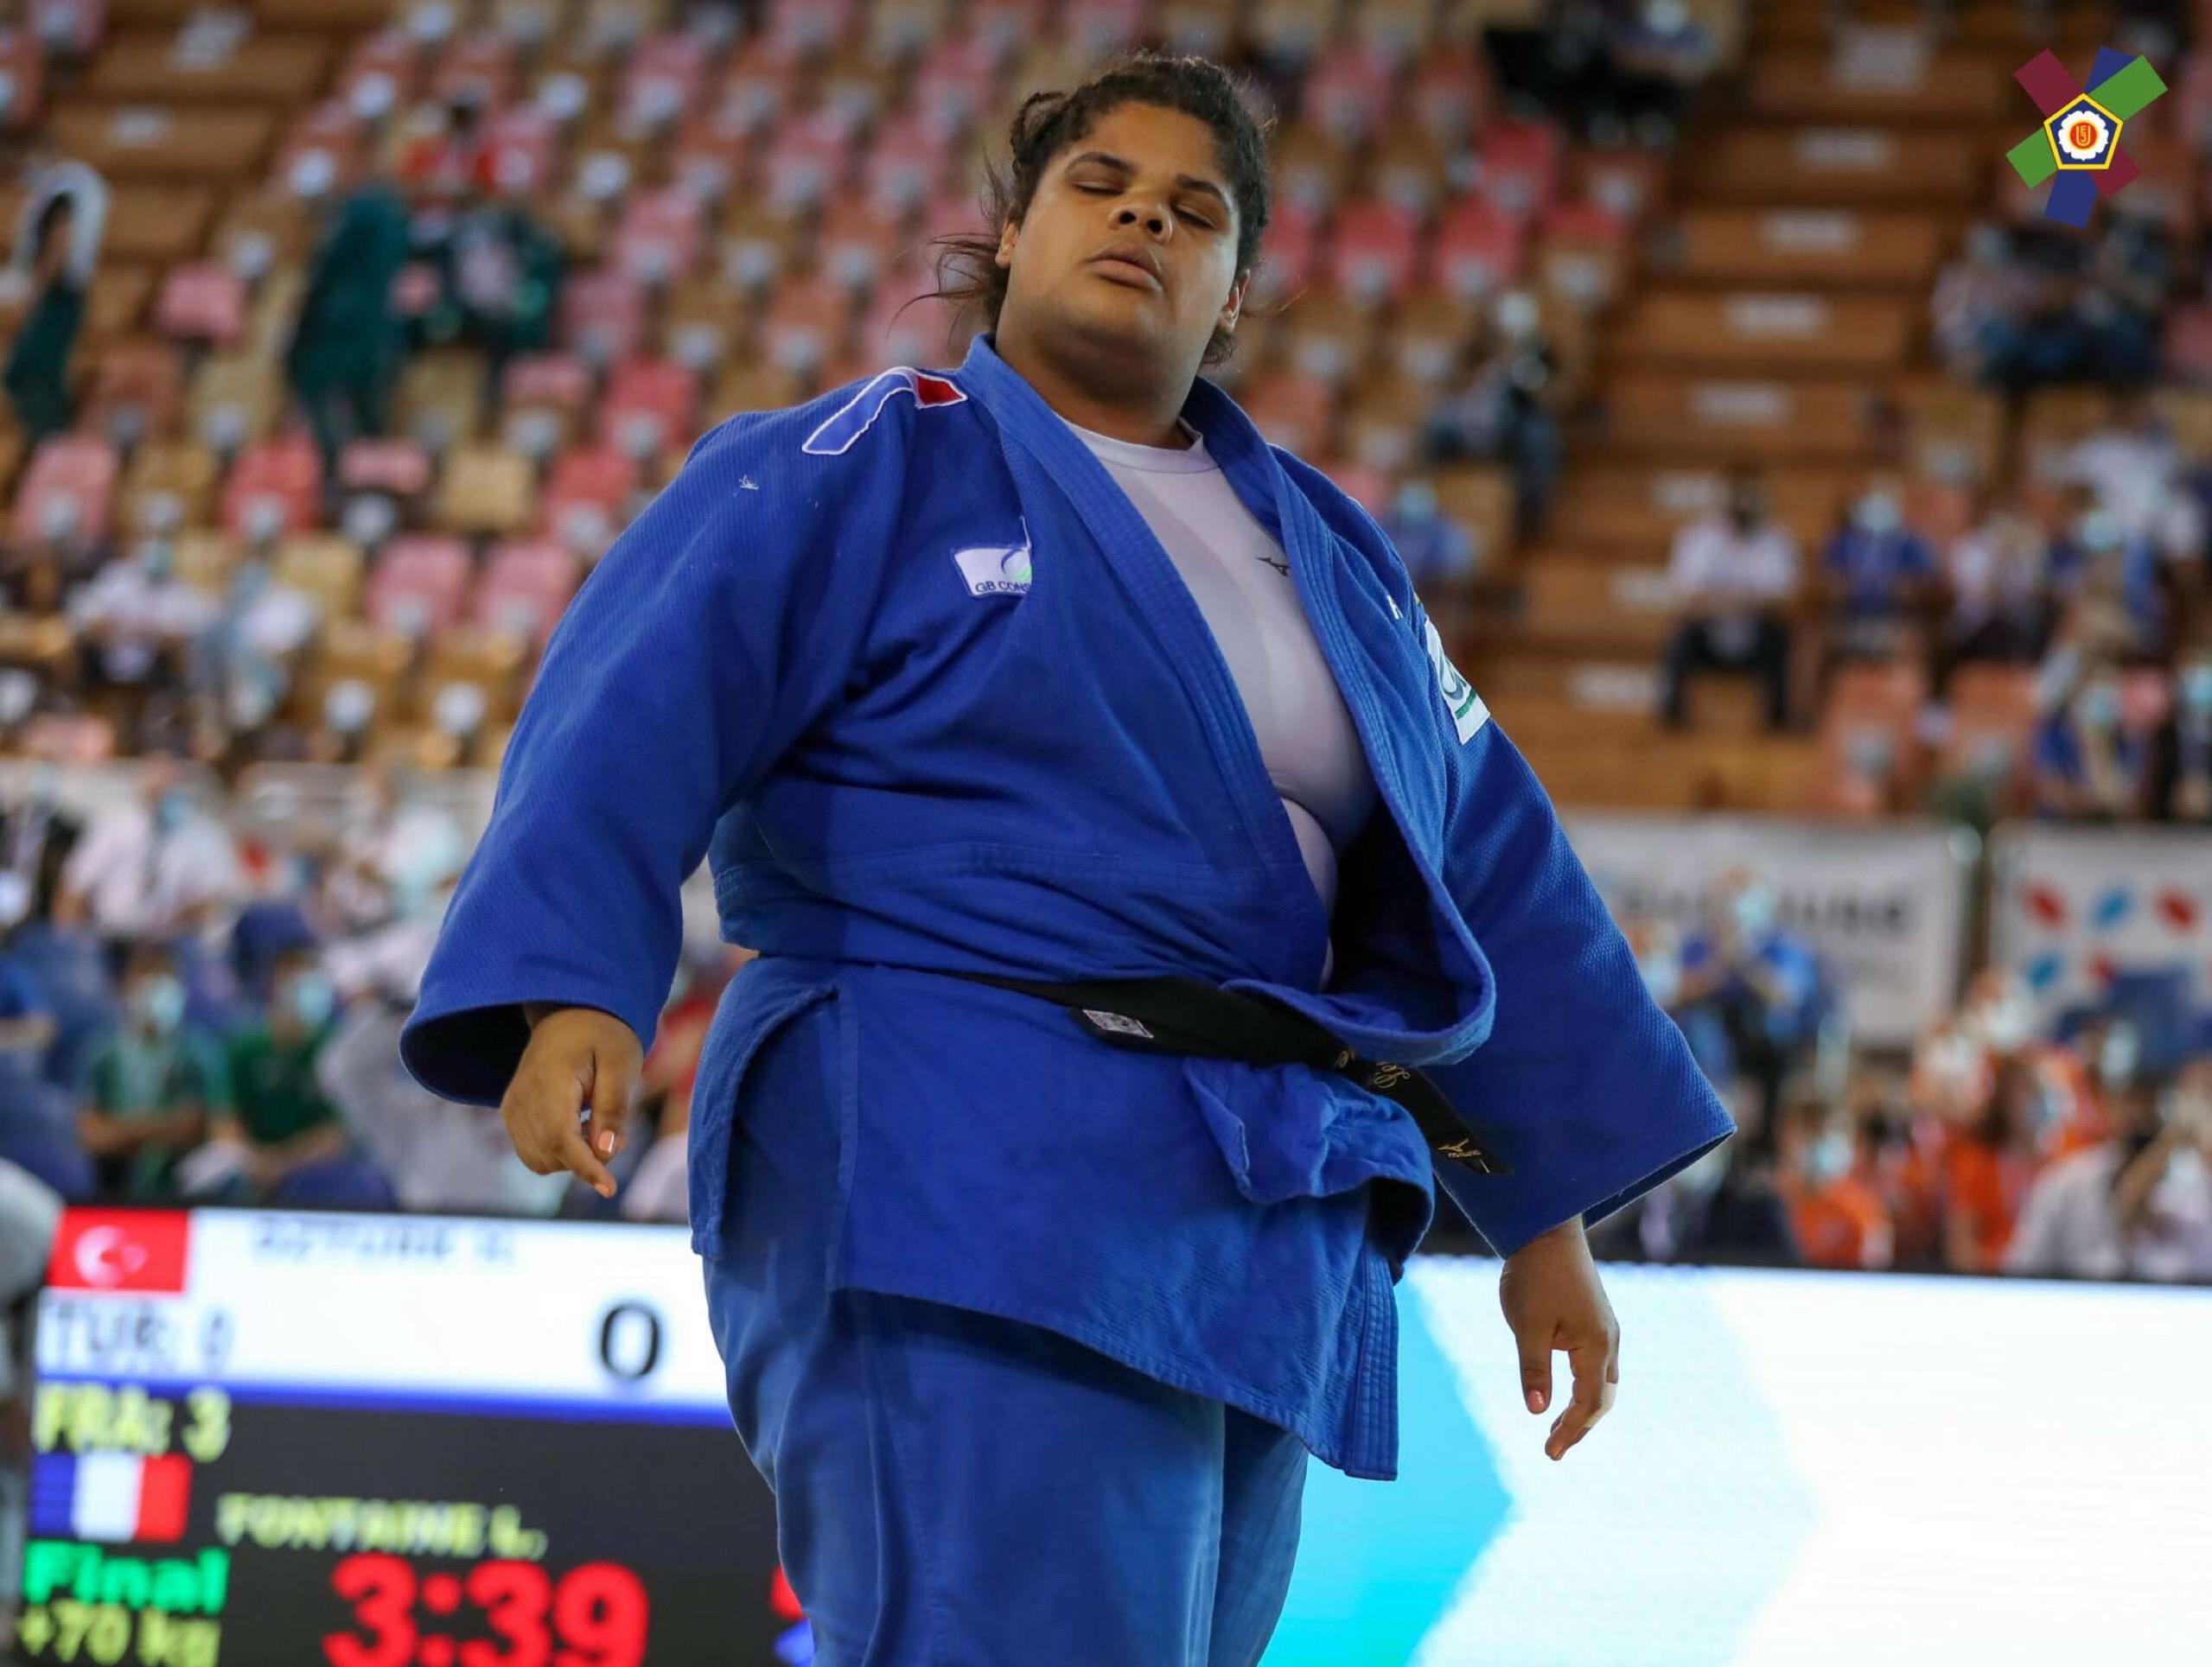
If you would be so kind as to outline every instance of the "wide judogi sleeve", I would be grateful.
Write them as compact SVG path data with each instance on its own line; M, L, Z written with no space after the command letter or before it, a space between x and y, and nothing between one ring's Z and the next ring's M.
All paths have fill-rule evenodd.
M1485 716L1464 743L1450 748L1444 880L1495 974L1495 1012L1488 1040L1458 1064L1431 1069L1459 1111L1501 1150L1510 1173L1482 1177L1442 1164L1438 1181L1501 1257L1578 1214L1592 1223L1623 1206L1733 1132L1733 1124L1693 1060L1680 1032L1648 995L1633 954L1569 844L1545 792L1512 742Z
M717 819L840 695L870 616L904 476L902 427L889 412L864 451L825 457L801 449L821 410L803 408L734 419L702 442L676 478L603 557L561 620L504 758L491 819L452 900L401 1046L406 1068L426 1088L456 1101L498 1104L528 1039L522 1003L595 1007L619 1017L649 1047L681 945L680 887L704 858Z

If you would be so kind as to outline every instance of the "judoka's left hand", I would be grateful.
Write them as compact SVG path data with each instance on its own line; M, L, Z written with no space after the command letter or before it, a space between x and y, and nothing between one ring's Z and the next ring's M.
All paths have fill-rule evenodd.
M1552 1352L1566 1351L1574 1385L1571 1403L1554 1422L1546 1444L1547 1456L1559 1460L1611 1409L1618 1384L1619 1327L1600 1281L1578 1217L1528 1243L1506 1261L1499 1286L1501 1308L1518 1344L1525 1397L1531 1413L1540 1415L1552 1402Z

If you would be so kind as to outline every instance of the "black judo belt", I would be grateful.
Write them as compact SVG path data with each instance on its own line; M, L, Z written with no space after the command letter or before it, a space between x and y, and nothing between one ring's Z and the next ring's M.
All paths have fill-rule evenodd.
M1096 1040L1125 1050L1236 1060L1264 1067L1297 1064L1342 1075L1407 1109L1439 1161L1449 1161L1480 1174L1506 1174L1508 1167L1467 1129L1434 1081L1417 1067L1361 1059L1322 1024L1279 1002L1187 977L1164 977L1131 980L1055 983L964 972L951 975L1061 1004Z

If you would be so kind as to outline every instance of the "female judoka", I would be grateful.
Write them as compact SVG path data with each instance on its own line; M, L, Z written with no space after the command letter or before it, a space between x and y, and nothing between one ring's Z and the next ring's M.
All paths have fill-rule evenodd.
M1396 1473L1394 1284L1444 1189L1504 1260L1501 1292L1533 1413L1551 1407L1555 1350L1574 1380L1546 1444L1555 1459L1584 1437L1613 1398L1618 1335L1583 1229L1724 1139L1731 1125L1656 1007L1530 772L1449 659L1384 535L1319 472L1269 444L1199 370L1232 340L1269 213L1264 139L1224 73L1204 60L1142 58L1021 108L995 213L961 283L992 327L950 374L895 368L795 409L739 416L713 432L596 569L561 623L504 761L494 817L453 901L403 1046L418 1080L450 1098L500 1106L524 1162L610 1189L626 1104L679 951L679 887L709 856L725 936L761 951L723 998L693 1096L691 1219L737 1430L776 1495L781 1550L826 1667L1246 1667L1260 1657L1291 1578L1307 1454L1361 1478Z

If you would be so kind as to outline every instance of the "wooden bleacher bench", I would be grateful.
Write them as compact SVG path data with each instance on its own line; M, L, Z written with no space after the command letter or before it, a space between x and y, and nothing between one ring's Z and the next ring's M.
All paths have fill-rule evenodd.
M1700 200L1739 204L1766 203L1791 206L1925 203L1963 205L1978 196L1992 165L1990 147L1977 135L1916 133L1901 127L1826 125L1785 129L1737 128L1703 142L1683 181Z
M1636 296L1622 306L1607 341L1616 362L1641 366L1666 364L1763 372L1811 370L1877 373L1902 366L1910 351L1923 307L1914 298L1824 295L1817 292L1664 290Z
M207 187L174 185L153 186L125 184L113 188L102 247L103 259L168 265L195 256L202 250L216 201L216 194ZM25 194L20 186L0 187L0 223L10 235Z
M1652 372L1615 376L1607 388L1603 439L1616 452L1718 462L1792 459L1844 464L1868 457L1877 438L1876 413L1865 384L1858 381L1700 378Z
M165 105L117 105L73 100L57 108L49 128L57 147L94 168L111 181L202 181L220 183L240 181L256 175L265 162L277 125L276 113L261 109Z
M1571 464L1546 530L1546 544L1591 557L1646 560L1666 554L1678 528L1719 508L1727 484L1724 472L1710 468ZM1801 550L1814 548L1831 531L1856 471L1833 468L1791 468L1774 469L1765 475L1774 515L1798 540Z
M2005 47L2014 50L2016 62L2051 44L2066 54L2070 47L2093 48L2107 41L2113 27L2108 8L2092 0L2073 0L2037 13L2013 0L1962 0L1950 10L1945 37L1960 46ZM1764 4L1752 9L1749 27L1755 48L1826 48L1834 42L1837 27L1836 10L1824 0L1799 0L1794 3ZM1853 24L1863 29L1918 29L1926 26L1929 14L1925 0L1857 0L1849 11ZM2056 40L2041 30L2045 27L2056 28Z
M334 46L327 36L310 35L263 35L249 36L225 52L194 51L190 36L165 32L133 32L112 38L102 48L85 85L94 96L121 102L298 105L321 94L329 67Z
M1562 550L1530 554L1521 567L1525 609L1520 623L1521 636L1531 644L1657 659L1674 630L1673 592L1665 563L1621 563L1578 557Z
M1762 52L1755 56L1747 77L1746 109L1755 115L1794 120L1902 124L1918 134L1933 124L1985 124L2015 112L2023 97L2011 75L2018 62L2001 50L1945 48L1922 53L1890 49L1898 36L1884 42L1867 41L1863 48Z
M1949 222L1941 214L1890 210L1704 207L1689 209L1680 218L1679 256L1667 270L1668 277L1750 284L1764 283L1859 289L1909 286L1922 305L1942 259Z

